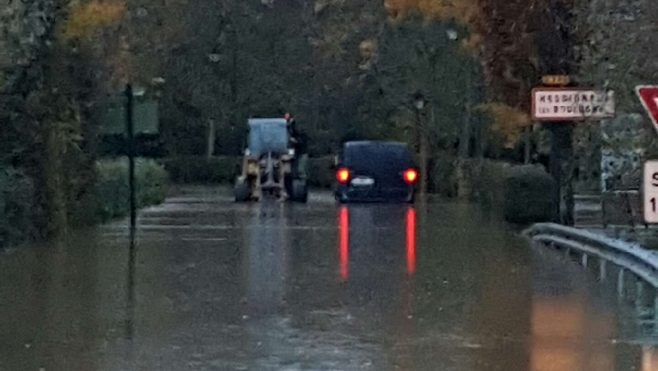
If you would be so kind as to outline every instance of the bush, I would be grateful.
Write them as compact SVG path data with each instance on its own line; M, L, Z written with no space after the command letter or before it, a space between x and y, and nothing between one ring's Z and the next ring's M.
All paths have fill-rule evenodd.
M128 161L125 157L121 159L99 161L96 166L97 180L95 191L82 212L86 214L87 221L99 222L126 215L130 212L129 198ZM135 165L135 186L137 207L140 208L160 203L164 201L166 194L166 182L167 174L163 166L153 160L137 159Z
M26 175L23 171L12 167L0 167L0 247L19 244L33 237L35 233L35 227L32 222L32 215L34 195L34 185L33 180Z
M229 183L234 181L235 177L239 174L242 163L242 157L236 156L227 156L207 158L202 156L186 156L182 157L171 158L164 160L165 168L169 175L169 179L174 183Z
M455 163L456 163L456 156L448 152L444 152L439 155L432 161L433 163L429 177L428 191L445 197L452 198L457 195L457 183Z
M232 183L241 171L242 161L242 157L236 156L230 156L214 157L210 159L200 156L187 156L167 159L164 162L170 180L174 183ZM331 168L334 158L333 156L323 156L325 157L310 158L307 163L308 169L308 182L311 187L330 188L333 182L333 172Z
M334 180L334 173L332 166L334 163L334 156L322 156L324 157L310 158L308 162L308 180L309 186L320 188L331 188Z
M506 172L504 187L505 193L505 205L504 209L505 219L511 222L518 223L528 223L549 221L554 219L556 209L554 199L554 194L556 185L552 177L543 170L540 166L530 165L510 167Z
M513 166L505 162L482 159L463 160L461 164L464 178L470 193L469 198L477 202L487 209L502 214L507 221L515 223L529 223L553 220L555 209L553 198L555 183L540 165L531 165Z
M476 201L486 207L502 211L504 200L504 182L506 170L510 165L506 163L484 159L465 159L458 162L461 169L461 177L459 186L462 187L459 191L464 197L472 201Z

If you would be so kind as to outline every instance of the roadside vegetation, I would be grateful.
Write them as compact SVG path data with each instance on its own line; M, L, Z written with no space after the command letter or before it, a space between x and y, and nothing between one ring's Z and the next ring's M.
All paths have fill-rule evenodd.
M100 124L110 101L128 82L146 89L146 98L160 102L160 148L150 153L161 161L175 182L220 182L232 179L245 139L245 121L250 116L280 116L290 111L310 137L312 185L327 187L332 178L327 163L342 141L352 139L395 139L409 142L430 167L429 190L450 197L469 198L469 163L489 164L495 161L517 164L545 162L544 134L531 125L528 113L529 91L546 71L570 73L577 58L589 56L581 46L592 36L578 33L588 16L575 1L426 0L387 0L383 2L330 0L303 2L252 0L175 0L161 3L150 0L135 0L128 5L124 0L38 0L11 2L0 16L0 45L8 51L0 56L0 165L14 184L3 189L11 203L5 205L6 236L25 235L48 237L67 229L86 206L83 200L109 180L97 166L107 152L107 141L100 136ZM22 197L30 199L30 228L24 229L24 208L11 204ZM100 218L122 215L122 208L108 201ZM541 182L544 176L528 172L528 183ZM419 96L425 102L421 110L415 107Z
M99 160L94 167L95 182L83 192L67 200L67 225L74 228L96 224L127 215L129 210L128 162L126 158ZM0 247L15 245L30 239L44 237L40 234L42 215L43 211L31 178L21 171L14 168L0 168L0 205L2 209L0 223ZM167 175L163 165L151 159L137 159L135 173L137 206L140 208L160 203L165 200Z

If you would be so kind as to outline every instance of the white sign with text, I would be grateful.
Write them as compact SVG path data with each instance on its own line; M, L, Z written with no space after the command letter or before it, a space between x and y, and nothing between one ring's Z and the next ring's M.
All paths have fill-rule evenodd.
M658 223L658 161L648 161L644 163L643 182L643 194L644 216L646 223Z
M610 91L599 91L591 89L565 88L537 88L532 90L532 119L539 121L561 121L591 119L598 119L614 117L615 111L614 92Z

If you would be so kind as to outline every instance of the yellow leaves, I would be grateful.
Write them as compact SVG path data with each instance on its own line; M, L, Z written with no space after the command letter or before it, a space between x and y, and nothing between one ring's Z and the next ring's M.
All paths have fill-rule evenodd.
M512 148L518 141L518 140L525 129L531 122L530 118L528 114L518 109L502 103L490 103L477 106L478 110L489 112L491 114L493 121L492 126L494 130L500 133L503 138L506 148Z
M89 39L97 29L114 23L120 20L125 12L125 4L119 0L107 0L103 1L97 0L92 0L88 2L76 2L71 4L70 9L69 16L63 27L63 35L65 39Z
M134 76L133 72L134 66L129 48L129 44L125 35L120 35L118 42L118 48L114 50L107 58L107 63L111 68L110 77L109 81L113 89L118 89L122 87L131 80Z
M418 0L418 8L425 14L430 17L438 19L454 19L464 23L470 23L478 16L480 9L478 2L480 0Z
M390 20L395 21L403 19L407 12L414 10L418 10L429 19L435 19L444 20L453 19L461 23L471 25L471 34L468 39L462 40L462 47L469 52L476 52L483 41L482 35L478 34L476 30L480 29L478 22L482 19L481 0L384 0L384 6L389 16Z
M385 8L391 18L397 18L404 15L407 12L413 9L418 9L425 15L430 18L441 19L453 19L465 23L472 23L480 14L479 0L385 0L384 3Z
M477 33L471 33L467 39L463 39L462 42L462 47L466 50L470 52L477 52L478 49L482 43L483 43L484 39L481 34Z
M387 13L391 19L397 19L405 14L408 10L417 6L418 0L384 0L384 7Z

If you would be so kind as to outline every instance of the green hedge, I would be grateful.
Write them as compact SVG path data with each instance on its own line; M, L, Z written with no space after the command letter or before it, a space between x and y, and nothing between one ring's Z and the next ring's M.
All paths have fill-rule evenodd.
M556 184L552 177L543 170L540 166L526 165L507 168L504 186L505 194L505 199L504 214L507 221L518 223L528 223L549 221L553 220L556 209L554 199L554 195Z
M454 198L457 194L457 182L455 168L457 157L448 152L440 154L436 157L430 170L429 178L428 191L448 198Z
M105 160L98 161L96 165L97 179L95 189L87 195L85 200L81 204L86 205L77 209L74 224L93 224L113 218L124 216L130 212L129 203L128 164L126 157L121 159ZM138 208L154 205L164 201L166 194L166 184L167 174L163 166L154 160L144 159L136 159L135 174L136 199Z
M516 166L503 162L484 159L468 159L461 162L463 176L468 189L470 199L479 203L484 207L502 215L508 221L515 223L529 223L554 220L555 207L553 199L555 182L540 165L522 165Z
M308 182L310 186L320 188L331 188L334 180L334 171L332 167L334 163L334 156L323 156L325 157L310 158L308 164Z
M169 179L174 183L232 183L240 172L242 163L242 157L232 156L213 157L209 159L202 156L187 156L183 157L164 159L164 165L169 175ZM330 168L333 163L333 156L323 156L325 157L310 158L308 162L308 182L311 187L330 188L333 181L333 170Z
M124 158L119 160L99 161L97 165L99 177L97 185L97 193L100 204L100 214L103 220L126 215L130 212L129 205L128 160ZM167 174L163 166L153 160L137 159L135 168L136 196L137 207L140 208L160 203L164 201L166 194L166 185Z
M169 175L169 179L174 183L228 183L233 182L240 170L242 158L237 156L227 156L207 158L202 156L186 156L182 157L171 158L163 160L165 168Z
M129 209L128 160L124 159L103 160L96 163L96 181L94 186L79 198L68 204L69 224L73 226L92 225L112 218L128 215ZM22 171L9 167L0 167L0 247L19 244L36 237L40 236L34 223L35 217L36 194L33 180ZM138 208L160 203L165 200L167 175L164 167L153 160L137 159L135 172L136 176L136 197Z
M34 190L34 184L32 179L25 174L22 170L11 167L0 167L0 247L19 244L27 240L35 235L35 227L32 221L33 217L32 212L33 208Z

